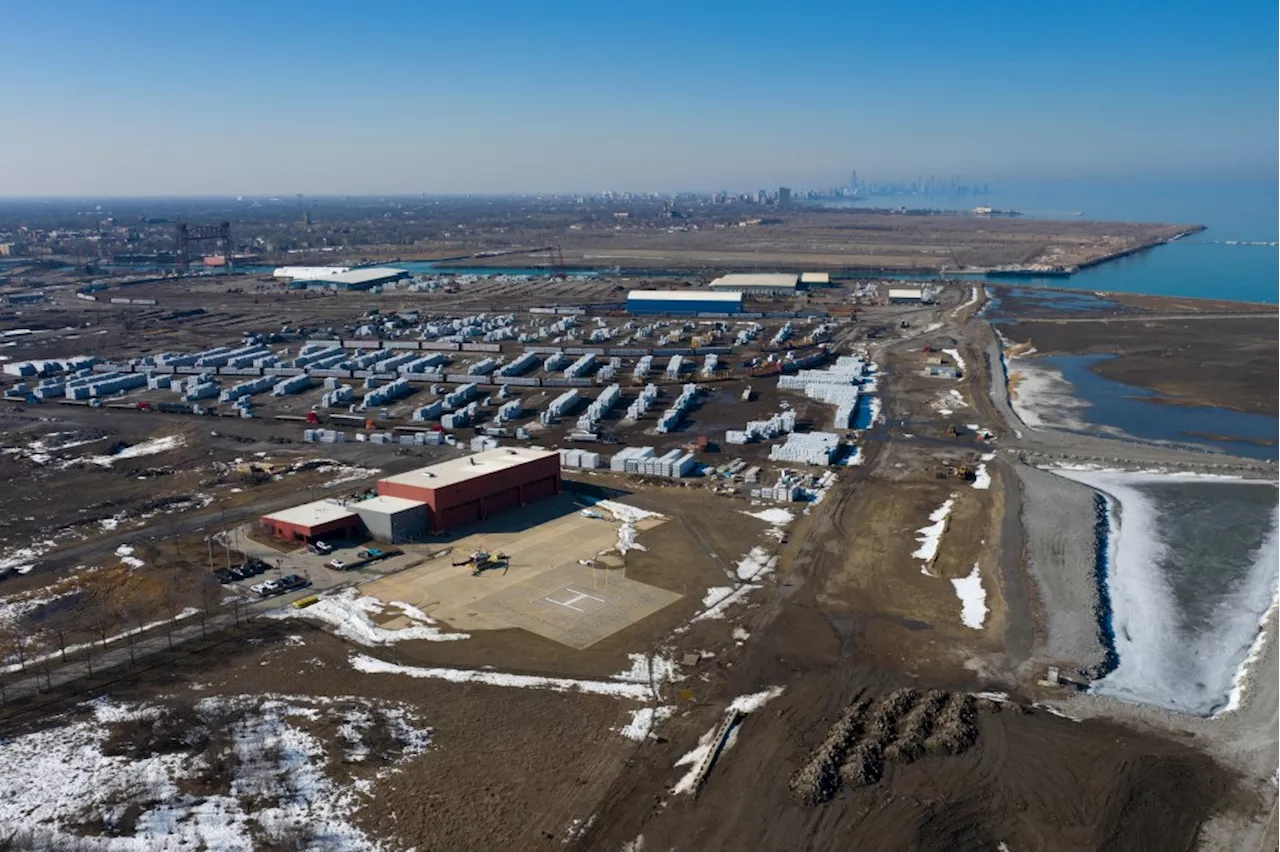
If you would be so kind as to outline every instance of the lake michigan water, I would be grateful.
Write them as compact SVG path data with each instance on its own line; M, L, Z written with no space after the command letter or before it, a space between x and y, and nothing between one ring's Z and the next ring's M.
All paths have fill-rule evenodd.
M1280 250L1275 244L1280 238L1280 196L1275 179L1226 181L1084 180L1001 183L997 192L979 199L942 196L889 196L861 200L852 206L968 209L980 203L1003 209L1016 209L1028 217L1126 222L1155 222L1205 226L1207 230L1160 247L1082 271L1070 277L1020 280L1016 283L1080 289L1276 303L1278 293L1277 272Z

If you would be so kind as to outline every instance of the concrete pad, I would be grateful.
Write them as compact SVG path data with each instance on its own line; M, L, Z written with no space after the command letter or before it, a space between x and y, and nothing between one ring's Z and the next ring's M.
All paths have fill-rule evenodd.
M512 585L494 592L473 605L478 613L578 649L585 648L679 599L682 595L624 578L620 571L595 569L574 562L543 573L538 577L539 583Z
M519 627L576 648L583 648L667 605L681 595L622 578L625 559L615 552L600 556L616 547L620 523L589 518L573 510L520 528L518 524L490 528L453 540L449 548L407 570L361 585L361 592L386 602L403 601L461 631ZM472 577L472 566L451 564L480 549L507 554L508 564ZM665 519L648 517L636 525L640 535L661 525ZM595 560L600 568L580 564L580 560ZM394 629L402 619L398 617L384 626ZM410 544L406 551L419 551Z

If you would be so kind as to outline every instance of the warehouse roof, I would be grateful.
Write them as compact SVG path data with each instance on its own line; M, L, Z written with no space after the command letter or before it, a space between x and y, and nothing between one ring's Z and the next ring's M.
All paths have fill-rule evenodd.
M712 288L729 289L742 287L754 289L758 288L791 289L796 288L799 277L796 273L736 273L722 276L709 283Z
M830 282L830 273L826 272L803 272L800 277L801 283L825 284Z
M426 506L426 504L420 501L397 497L379 495L354 504L350 507L358 512L362 510L388 514L393 514Z
M383 482L435 489L449 486L548 457L559 459L559 452L518 447L504 447L454 459L382 479Z
M314 527L352 517L354 513L347 507L333 500L324 499L286 509L264 516L264 518L281 523L306 527Z
M628 300L693 301L741 302L741 294L699 290L672 290L668 291L650 290L631 290L628 295Z
M284 277L296 279L301 279L327 277L348 272L352 269L347 266L284 266L273 269L273 277Z
M375 284L382 281L406 277L409 272L401 269L386 267L371 267L369 268L354 269L344 272L317 276L313 279L330 283L350 285ZM304 278L294 280L313 280Z
M919 288L890 288L887 295L891 299L897 298L908 299L919 299L923 298L923 290Z

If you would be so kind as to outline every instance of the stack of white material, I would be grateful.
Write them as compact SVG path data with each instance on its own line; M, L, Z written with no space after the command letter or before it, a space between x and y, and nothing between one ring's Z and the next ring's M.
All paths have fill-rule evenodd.
M640 416L646 412L650 406L659 397L659 391L657 386L648 383L644 389L638 397L628 408L626 415L626 419L630 421L638 420Z
M629 447L621 450L612 457L609 468L614 472L624 472L635 473L639 471L639 466L643 459L653 457L655 450L651 447Z
M444 414L441 418L441 426L446 429L453 430L471 425L475 421L478 411L478 403L472 402L466 406L448 414Z
M726 432L726 442L732 444L745 444L757 441L770 439L794 431L796 416L792 409L773 416L769 420L749 421L746 425L746 429L741 431L730 430Z
M443 412L443 404L438 401L421 407L415 410L412 414L412 421L421 422L440 419Z
M592 353L588 353L581 356L572 364L563 371L566 378L578 378L588 373L595 365L598 357Z
M540 360L540 355L535 352L524 352L520 357L501 367L498 371L499 375L509 377L521 375L535 368Z
M719 363L719 356L713 353L705 356L703 365L701 369L701 374L705 377L709 377L718 369Z
M469 383L460 386L452 392L446 395L443 400L445 407L454 408L464 405L469 402L477 396L479 392L479 388L477 384L473 383Z
M517 399L513 399L500 407L497 413L497 419L499 423L508 422L521 416L523 409L521 400Z
M540 419L544 425L548 425L560 417L568 410L578 403L580 395L578 389L569 389L554 399L541 414Z
M613 407L621 399L621 390L619 384L612 384L604 389L600 396L589 406L587 410L579 419L576 427L579 432L589 433L594 432L598 423Z
M772 448L769 456L770 460L775 461L813 465L830 465L840 445L840 438L836 433L818 432L811 432L803 434L790 434L786 442Z
M637 381L643 380L651 372L653 357L650 355L646 355L639 358L633 372L633 378Z
M657 427L658 431L664 433L673 431L683 418L686 412L695 406L698 396L698 387L692 383L688 383L683 386L683 391L671 407L660 416Z
M672 356L669 361L665 371L666 378L673 380L678 379L683 368L683 356L677 354Z
M585 469L596 469L600 467L601 458L599 453L585 450L573 449L559 449L562 467Z

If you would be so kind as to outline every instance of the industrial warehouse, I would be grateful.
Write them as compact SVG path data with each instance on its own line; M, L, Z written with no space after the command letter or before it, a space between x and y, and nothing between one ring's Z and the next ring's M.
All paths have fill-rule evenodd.
M741 292L711 292L699 290L664 291L650 290L633 290L628 293L627 308L630 313L637 315L688 315L709 314L716 315L741 313L743 298Z
M261 517L261 524L270 534L292 541L313 541L327 537L349 537L362 529L379 541L398 542L413 540L427 534L441 534L510 509L557 495L561 489L560 454L553 451L508 447L454 459L379 480L376 497L346 506L333 501L317 501Z

